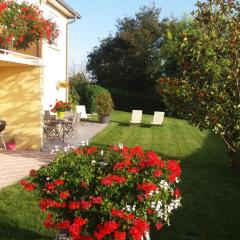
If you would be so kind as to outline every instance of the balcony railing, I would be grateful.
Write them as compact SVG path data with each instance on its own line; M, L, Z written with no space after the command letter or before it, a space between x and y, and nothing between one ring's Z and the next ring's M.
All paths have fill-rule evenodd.
M26 54L21 53L14 51L12 51L4 49L0 49L0 60L7 61L24 64L31 65L35 65L40 66L41 64L41 59L39 57L33 56Z

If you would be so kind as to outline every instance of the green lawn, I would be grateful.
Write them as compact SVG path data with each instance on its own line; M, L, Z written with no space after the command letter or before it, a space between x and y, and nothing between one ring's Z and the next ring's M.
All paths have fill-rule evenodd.
M221 141L206 131L202 132L195 128L190 126L185 122L177 119L165 118L164 126L149 126L152 117L148 115L144 115L142 125L129 125L130 114L116 111L112 116L112 123L95 137L92 142L99 146L122 143L130 146L141 145L147 150L152 150L156 151L164 158L180 159L182 163L182 181L180 185L183 197L182 201L183 207L177 210L171 219L171 226L164 228L161 232L157 233L153 231L152 239L169 240L238 240L240 235L240 175L239 170L230 170L226 153L226 149ZM54 233L45 230L41 224L43 218L38 207L33 194L21 190L20 186L13 186L0 191L0 240L30 240L53 239Z

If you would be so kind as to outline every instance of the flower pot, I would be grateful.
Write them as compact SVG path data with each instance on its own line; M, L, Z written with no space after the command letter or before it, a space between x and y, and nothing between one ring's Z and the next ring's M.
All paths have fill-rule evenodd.
M105 124L109 122L110 120L110 116L101 116L103 117L99 117L99 119L100 123Z
M6 146L8 150L16 150L16 143L7 143Z
M64 118L64 112L57 112L58 119L59 118Z

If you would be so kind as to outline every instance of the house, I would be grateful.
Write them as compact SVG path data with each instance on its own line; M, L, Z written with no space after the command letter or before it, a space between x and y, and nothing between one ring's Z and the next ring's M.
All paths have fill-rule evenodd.
M36 3L43 12L44 16L53 19L57 24L60 31L57 40L51 43L45 42L37 44L31 44L30 48L26 50L17 50L13 48L9 50L0 49L0 119L5 120L7 125L4 135L6 140L13 137L15 138L17 144L17 148L22 149L31 149L40 150L43 144L43 116L44 110L49 109L50 104L54 104L56 99L67 100L67 94L66 89L61 89L57 88L58 81L68 80L67 72L68 60L68 28L69 24L80 18L80 15L62 0L29 0L30 3Z

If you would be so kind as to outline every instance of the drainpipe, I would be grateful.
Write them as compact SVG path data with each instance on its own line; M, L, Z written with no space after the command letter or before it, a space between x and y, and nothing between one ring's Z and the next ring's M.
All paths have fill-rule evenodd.
M75 18L67 22L66 27L66 80L68 84L69 80L68 67L68 54L69 56L68 51L68 26L73 23L77 20L77 16L75 16ZM66 100L67 102L69 97L68 94L69 96L68 92L68 88L66 88Z

